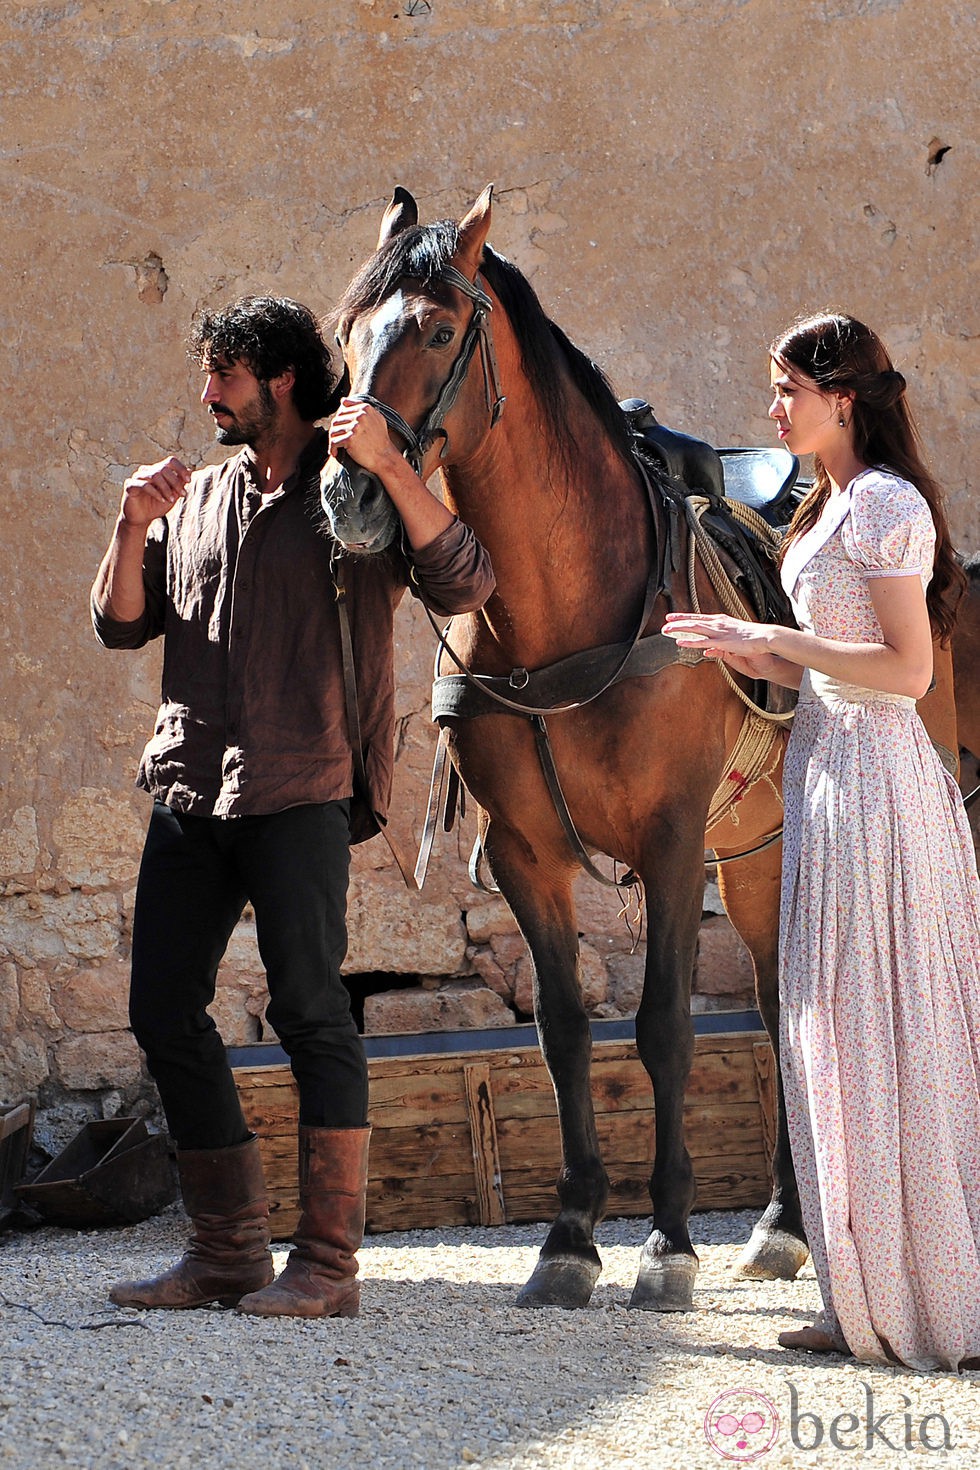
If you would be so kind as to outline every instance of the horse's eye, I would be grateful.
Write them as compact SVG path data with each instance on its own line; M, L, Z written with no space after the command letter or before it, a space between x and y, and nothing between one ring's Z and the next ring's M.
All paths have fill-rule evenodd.
M436 347L444 347L449 345L452 341L454 337L454 332L452 328L448 326L442 326L435 331L430 340L430 345Z

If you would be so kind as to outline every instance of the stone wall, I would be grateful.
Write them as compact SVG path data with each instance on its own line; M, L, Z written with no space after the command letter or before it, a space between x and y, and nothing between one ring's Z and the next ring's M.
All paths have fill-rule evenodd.
M427 219L459 213L490 178L498 186L492 240L532 278L548 312L607 369L619 393L649 396L663 420L721 443L768 443L765 342L799 310L837 301L877 324L907 372L960 539L980 545L980 507L972 492L979 329L975 255L976 119L969 2L924 0L501 0L246 0L202 6L189 0L72 0L9 5L0 12L0 176L5 200L0 297L6 406L0 426L0 576L4 599L0 689L0 1098L34 1090L47 1103L70 1097L111 1112L147 1088L126 1022L128 927L146 803L131 787L134 764L155 708L159 652L108 655L93 643L86 600L129 467L174 452L195 465L213 452L182 341L192 311L258 289L293 295L325 311L373 243L381 210L395 182L412 188ZM357 853L349 964L371 1029L503 1024L529 1010L527 957L504 907L468 888L468 835L441 843L424 899L411 901L377 842ZM399 752L395 823L406 840L419 832L432 740L426 709L432 635L410 608L399 617ZM582 882L583 979L594 1014L629 1013L637 999L641 964L613 897ZM215 1010L230 1042L262 1037L263 985L247 918L226 960ZM747 992L747 965L724 919L711 917L702 939L699 1005L738 1003Z

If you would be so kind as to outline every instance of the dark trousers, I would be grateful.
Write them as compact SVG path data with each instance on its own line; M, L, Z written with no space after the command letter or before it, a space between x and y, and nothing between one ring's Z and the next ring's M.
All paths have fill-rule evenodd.
M222 1148L242 1142L248 1134L222 1040L206 1008L213 1001L218 965L247 902L253 905L259 951L266 971L270 1001L266 1015L290 1059L299 1090L301 1124L360 1128L367 1118L367 1067L340 970L347 946L346 907L349 865L349 802L301 805L273 815L233 818L188 816L156 802L150 821L142 859L135 905L130 1018L135 1037L144 1051L174 1139L182 1149Z

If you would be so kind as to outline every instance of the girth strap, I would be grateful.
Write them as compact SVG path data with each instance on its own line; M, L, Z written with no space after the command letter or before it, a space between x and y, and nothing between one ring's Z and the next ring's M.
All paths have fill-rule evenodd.
M574 824L561 786L545 721L541 715L534 715L531 720L541 767L552 802L568 841L579 864L588 875L603 886L615 888L626 888L637 887L640 882L638 875L630 869L621 879L610 879L595 866Z
M435 676L432 691L432 719L439 722L447 718L466 718L496 710L528 716L543 716L579 707L594 698L597 688L603 690L624 679L654 675L674 664L692 666L704 658L699 649L680 648L675 641L658 632L631 643L621 643L584 650L539 670L515 670L508 677L468 673Z

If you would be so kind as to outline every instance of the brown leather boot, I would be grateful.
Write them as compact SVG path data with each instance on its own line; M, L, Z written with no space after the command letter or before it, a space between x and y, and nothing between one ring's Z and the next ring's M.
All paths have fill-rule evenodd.
M182 1197L193 1227L189 1247L179 1262L160 1276L146 1280L118 1282L110 1291L110 1299L120 1306L179 1309L196 1308L216 1301L233 1306L243 1294L257 1290L275 1278L270 1250L269 1211L257 1138L253 1134L243 1144L216 1150L179 1150L177 1160Z
M299 1171L301 1216L286 1265L276 1283L242 1298L236 1310L253 1316L356 1317L359 1307L356 1252L363 1239L370 1127L342 1129L302 1126L299 1130Z

